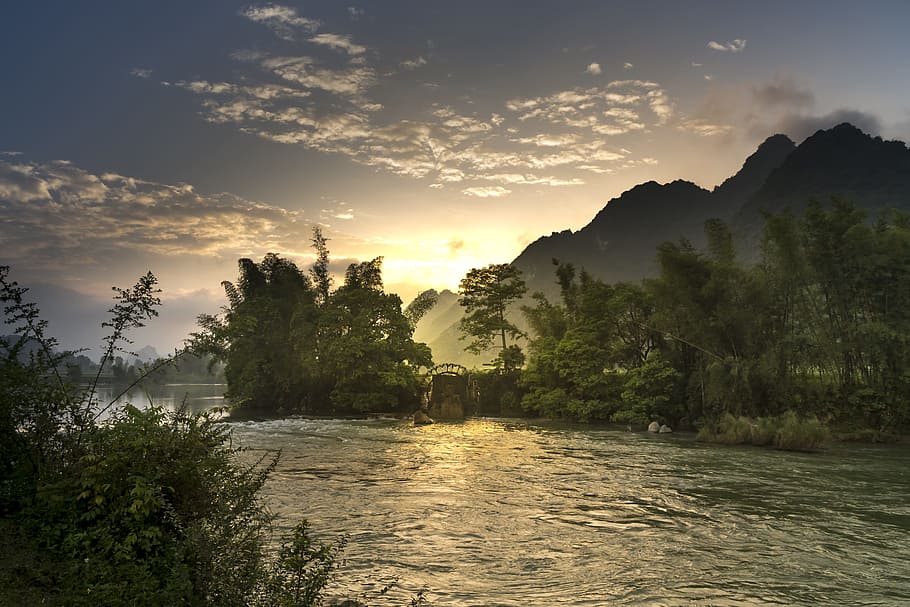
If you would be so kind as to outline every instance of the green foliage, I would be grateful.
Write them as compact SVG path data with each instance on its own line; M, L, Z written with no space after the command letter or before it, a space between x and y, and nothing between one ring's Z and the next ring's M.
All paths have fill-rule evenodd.
M823 445L829 438L828 428L813 416L800 420L794 411L787 411L781 417L778 429L774 438L774 446L779 449L801 451L814 451Z
M773 418L792 408L800 418L822 417L842 430L869 428L882 435L910 427L910 220L905 214L890 213L870 224L856 207L836 198L826 207L814 201L800 218L789 213L766 216L761 262L750 267L738 261L730 229L714 218L705 223L707 248L700 252L687 241L662 244L656 252L660 275L639 285L607 285L568 265L557 265L556 274L563 299L554 305L541 296L523 311L533 331L523 385L527 391L524 407L547 415L574 416L576 411L613 411L613 420L638 423L655 418L668 423L701 424L708 420ZM738 443L743 432L724 430L720 434ZM622 378L618 392L612 386L610 377ZM607 403L600 409L578 403ZM765 430L759 443L771 443Z
M742 416L735 416L727 412L714 424L705 424L696 436L699 441L732 445L749 444L759 446L773 445L777 449L796 451L816 451L829 440L830 435L826 426L814 416L801 418L791 409L779 416L764 417L754 421Z
M322 604L322 593L329 582L333 573L340 564L340 554L344 547L343 541L337 545L319 544L313 540L309 523L305 519L294 527L291 539L282 545L277 559L270 572L267 583L267 597L262 603L262 607L315 607Z
M498 370L491 370L471 373L479 394L478 411L479 415L502 416L514 416L520 414L525 390L520 382L520 374L515 371L504 373Z
M200 331L193 336L194 348L224 361L229 398L241 409L269 415L299 413L319 414L376 411L402 411L417 405L420 386L417 370L432 363L428 346L413 342L413 323L430 303L424 302L408 316L402 313L399 296L383 292L381 258L348 266L343 285L332 292L326 240L317 228L313 241L317 249L317 260L309 277L292 262L269 253L259 264L242 258L237 286L224 283L230 303L220 316L200 316Z
M505 372L520 367L514 366L521 362L514 352L507 354L507 336L513 340L523 335L522 331L507 318L507 310L510 303L519 299L526 293L527 289L520 270L508 264L492 264L483 268L474 268L462 279L459 289L460 298L459 303L465 310L465 315L460 322L459 326L464 338L472 338L466 349L477 354L492 346L498 338L502 352L498 360Z
M643 365L631 369L626 373L622 394L623 407L614 415L614 420L638 424L646 424L653 420L664 421L677 420L680 415L678 401L674 403L675 389L680 374L655 352Z
M93 429L85 437L83 454L59 475L40 484L31 516L48 546L71 562L64 581L75 604L135 605L169 605L197 601L202 597L218 605L245 605L260 585L264 562L263 545L270 519L257 495L276 460L259 465L241 466L236 456L238 449L230 447L228 431L211 416L168 413L158 409L142 411L129 406L115 414L109 422Z
M278 456L251 460L232 444L229 429L212 414L190 415L183 411L141 410L129 406L113 411L103 424L96 421L104 409L94 398L94 386L84 392L62 381L56 370L67 355L54 353L55 341L47 336L36 306L23 301L24 289L8 279L8 268L0 266L0 295L7 320L21 337L14 341L0 340L0 417L3 515L16 515L15 529L30 531L20 543L31 549L36 541L39 546L40 584L50 586L60 595L42 593L42 601L65 597L65 605L209 605L228 606L317 605L341 549L314 544L303 524L275 560L267 552L272 521L259 493ZM157 302L154 277L148 274L132 289L118 290L107 340L107 361L128 342L124 333L151 317ZM248 296L268 284L250 268L250 280L241 283ZM33 354L22 356L26 343L37 344ZM280 264L271 264L266 273L276 277ZM24 590L19 597L34 595Z

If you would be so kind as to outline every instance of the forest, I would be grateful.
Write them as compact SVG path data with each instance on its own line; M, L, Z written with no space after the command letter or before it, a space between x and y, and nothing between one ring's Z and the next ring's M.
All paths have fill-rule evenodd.
M910 218L895 212L870 223L859 208L839 199L826 206L814 201L800 217L787 213L766 216L758 260L739 259L730 229L720 220L706 221L707 250L696 250L686 241L662 243L657 252L660 276L637 284L605 284L566 264L556 268L562 298L555 304L538 295L534 305L522 307L532 329L527 367L516 380L525 410L549 416L645 423L655 420L685 427L710 427L726 416L755 418L781 415L789 411L802 418L815 417L834 427L888 433L905 429L910 418L910 351L907 346L910 311Z
M705 222L706 248L699 250L686 240L662 243L656 252L659 275L636 283L606 283L569 264L552 261L560 296L556 302L537 292L528 297L521 273L507 263L472 269L461 282L460 301L465 313L460 325L467 350L496 353L487 370L475 370L474 377L481 390L478 412L618 423L635 429L654 421L682 429L701 429L706 440L759 420L807 420L813 425L874 438L902 432L910 421L910 363L907 340L910 317L910 218L896 211L869 222L863 209L837 198L826 204L814 202L801 214L768 214L755 255L739 255L732 230L720 219ZM403 311L399 296L383 292L380 259L350 265L339 288L332 290L327 243L317 229L313 242L319 256L308 272L271 253L260 264L242 258L237 283L223 283L230 303L218 316L203 316L193 344L224 362L230 397L240 411L268 414L316 414L409 413L419 407L423 374L432 363L430 348L412 339L415 323L434 303L431 297L420 297ZM514 321L520 310L530 330L526 334Z

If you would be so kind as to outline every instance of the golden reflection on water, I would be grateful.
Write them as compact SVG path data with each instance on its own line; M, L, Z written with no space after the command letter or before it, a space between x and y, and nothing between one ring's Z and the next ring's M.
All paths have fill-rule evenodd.
M851 604L863 597L909 596L907 576L896 576L910 561L910 516L894 527L862 517L870 509L892 510L910 491L905 474L910 456L899 461L872 459L869 455L807 456L756 450L707 448L683 436L655 436L544 424L480 419L415 427L402 421L285 420L235 425L237 436L252 447L282 448L283 458L268 489L276 514L289 525L304 516L328 536L345 533L350 537L339 590L348 594L371 593L370 605L405 605L422 588L441 605L690 605ZM849 490L856 470L892 490L887 493ZM397 578L392 590L379 597L374 590Z

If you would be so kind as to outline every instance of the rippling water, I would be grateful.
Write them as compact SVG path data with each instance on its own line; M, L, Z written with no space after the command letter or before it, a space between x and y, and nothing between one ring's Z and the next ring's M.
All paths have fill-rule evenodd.
M910 605L910 451L896 447L838 447L821 454L793 454L760 449L707 446L681 435L651 435L506 420L482 420L418 427L397 420L337 421L291 419L234 424L235 434L246 447L283 450L279 467L266 489L281 523L289 526L305 516L324 539L344 534L349 539L336 593L368 599L370 605L406 605L422 588L433 605Z

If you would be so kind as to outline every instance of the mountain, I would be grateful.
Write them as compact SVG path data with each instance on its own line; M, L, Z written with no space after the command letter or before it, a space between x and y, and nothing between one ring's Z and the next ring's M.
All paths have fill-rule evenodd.
M495 353L488 356L472 354L464 351L465 342L459 338L460 334L458 324L462 316L462 309L458 302L458 295L449 290L443 290L437 294L438 298L435 306L423 316L418 323L414 333L414 341L428 343L433 353L433 358L436 363L454 362L469 367L480 367L494 357Z
M798 146L784 134L769 137L748 157L738 172L710 191L682 179L661 185L653 181L638 185L609 201L582 230L556 232L533 241L512 263L522 270L531 292L541 291L553 298L558 296L553 259L568 262L607 282L634 281L656 274L656 247L663 242L686 238L697 247L704 246L703 223L709 218L719 218L730 222L743 259L756 259L764 212L802 211L813 197L823 202L834 196L844 197L868 211L871 220L888 208L910 209L910 149L901 141L882 141L846 123L813 134ZM436 362L458 361L457 323L462 313L456 302L437 312L432 321L434 336L430 343Z
M795 144L784 135L776 135L767 139L745 162L738 172L712 191L706 190L688 181L678 180L664 185L651 181L638 185L609 201L590 223L577 232L565 231L541 238L530 245L512 262L524 272L530 291L539 290L552 296L556 293L553 259L571 263L608 282L636 281L656 273L655 250L660 243L685 237L698 247L704 244L703 225L705 220L711 218L731 219L747 200L759 190L769 176L795 149Z
M734 219L734 228L747 240L756 236L762 223L762 212L780 212L788 208L797 213L802 212L812 198L825 202L834 195L852 201L875 216L885 208L910 208L910 151L903 142L883 140L864 133L852 125L844 123L827 130L820 130L808 138L787 156L784 162L770 173L758 190L746 200Z
M147 345L137 351L135 359L140 363L149 363L161 358L157 351L153 346Z

